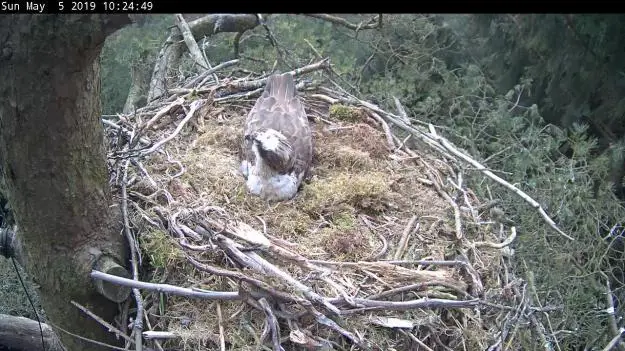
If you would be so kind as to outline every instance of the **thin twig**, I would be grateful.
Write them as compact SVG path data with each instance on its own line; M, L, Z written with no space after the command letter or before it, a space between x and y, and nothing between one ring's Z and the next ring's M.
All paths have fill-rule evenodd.
M399 260L403 255L407 247L408 242L418 217L417 215L413 215L413 216L409 221L404 230L401 238L399 242L397 250L394 256L394 260ZM419 223L417 227L414 231L418 230Z
M621 341L625 334L625 328L621 328L618 330L618 334L613 337L608 344L604 347L602 351L610 351L612 350L619 345Z
M408 337L420 346L424 348L427 351L435 351L429 347L414 335L410 332L405 331L403 330L399 330L399 332Z
M96 315L85 307L75 301L71 300L70 302L84 313L95 320L110 331L114 333L128 342L135 345L135 341L128 336L117 328Z
M220 351L226 351L225 338L223 320L222 312L221 307L221 303L217 300L216 306L218 322L219 338Z
M262 298L257 301L262 308L266 316L267 322L271 333L271 337L274 351L285 351L280 344L280 329L277 318L275 316L269 304L265 298Z
M494 248L498 249L502 249L505 247L510 245L515 239L517 235L515 227L511 227L511 233L509 237L501 243L495 243L482 241L478 242L475 242L471 244L474 247L482 247L482 246Z
M366 24L363 20L363 22L356 24L352 23L345 19L341 17L336 16L327 14L306 14L306 16L324 20L325 21L340 25L353 30L356 31L363 29L372 29L377 28L381 26L381 14L373 18L368 20Z

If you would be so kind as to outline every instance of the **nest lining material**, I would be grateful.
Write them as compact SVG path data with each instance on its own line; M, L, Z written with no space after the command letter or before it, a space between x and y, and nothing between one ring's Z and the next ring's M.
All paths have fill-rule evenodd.
M143 293L152 329L168 331L177 336L165 344L186 350L223 347L234 350L255 349L261 344L271 347L279 336L285 349L348 349L353 343L363 348L386 350L409 350L422 343L433 349L452 348L483 349L493 342L493 326L476 308L485 291L497 298L499 264L502 256L501 250L488 248L476 250L470 242L487 238L498 241L488 227L469 223L473 220L463 213L464 237L458 241L454 220L454 210L443 193L468 197L475 207L479 201L442 181L453 174L449 164L426 153L390 146L388 128L366 108L337 104L319 99L319 90L302 94L313 129L315 146L313 175L293 200L270 204L247 194L239 168L238 152L245 118L255 98L218 103L210 92L192 101L180 99L157 118L154 106L148 115L122 116L117 128L108 129L112 168L119 166L120 155L128 152L119 131L140 130L144 139L163 140L179 131L176 136L129 168L128 192L132 229L139 240L143 265L150 273L143 279L212 291L239 291L243 301L210 301ZM441 264L424 265L425 260Z

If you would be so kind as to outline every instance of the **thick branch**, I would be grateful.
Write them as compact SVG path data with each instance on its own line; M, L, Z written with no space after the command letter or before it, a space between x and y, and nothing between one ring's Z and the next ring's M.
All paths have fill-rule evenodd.
M267 81L267 78L260 78L262 79L250 80L242 80L233 82L228 86L236 90L249 90L258 89L264 87ZM289 73L296 77L312 72L322 69L326 69L330 66L330 62L329 58L325 58L325 59L309 65L299 68L293 70L285 73Z
M376 16L373 20L369 20L368 23L363 22L356 24L350 22L344 18L327 14L306 14L307 16L320 19L357 31L363 29L372 29L377 28L381 26L381 15Z
M237 33L244 32L255 27L259 24L257 16L252 14L212 14L195 20L188 23L189 30L196 41L201 38L219 33L228 32ZM180 43L183 39L181 33L176 29L168 38L161 49L153 71L148 94L148 103L166 94L167 90L167 74L170 70L175 69L178 61L182 54L183 47Z
M19 350L42 350L41 332L38 322L27 318L0 314L0 349ZM65 351L52 329L46 324L42 323L41 326L43 333L44 342L46 351Z
M181 14L176 14L175 16L178 27L190 52L191 56L195 62L201 66L205 69L208 69L208 62L204 58L198 45L192 34L188 24L185 20Z

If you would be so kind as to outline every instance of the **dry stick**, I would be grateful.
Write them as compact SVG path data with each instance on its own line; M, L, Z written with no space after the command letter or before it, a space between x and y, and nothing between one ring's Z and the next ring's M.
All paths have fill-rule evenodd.
M545 351L553 351L553 347L551 341L547 340L545 327L542 324L534 314L529 314L529 319L540 339ZM529 271L527 275L527 279L529 287L528 301L528 305L531 305L533 300L532 295L538 296L537 295L534 285L533 271ZM559 344L558 347L559 350Z
M226 101L237 99L249 99L261 95L265 87L261 87L259 88L241 93L228 95L217 98L214 98L214 102L222 103ZM295 89L300 91L307 89L307 83L303 81L296 84Z
M153 331L153 328L150 322L150 320L147 314L144 314L144 320L145 322L148 327L148 331ZM159 340L154 340L154 343L158 350L160 351L164 351L164 350ZM146 335L144 334L142 333L142 335Z
M260 298L258 302L266 316L267 321L271 334L272 342L274 351L284 351L280 344L280 328L277 319L267 301L266 298Z
M154 190L159 187L158 186L147 170L141 162L135 159L130 159L131 163L137 167L141 172L148 180L150 184L154 189L150 190Z
M143 155L147 155L152 153L163 145L177 136L187 122L192 118L196 111L205 101L203 100L195 100L191 105L190 110L187 115L180 123L174 131L170 135L156 143L149 149L142 152Z
M457 240L461 240L463 238L462 223L460 211L459 207L455 201L444 191L442 189L439 183L437 182L435 177L428 171L428 176L430 180L433 184L437 192L450 203L454 211L456 238Z
M103 119L101 120L104 124L116 129L120 130L128 136L133 138L133 132L132 132L126 128L119 125L109 120ZM144 144L147 145L151 144L151 141L146 138L143 137L139 138L139 141Z
M121 188L121 209L123 216L124 233L128 242L130 249L133 280L138 281L139 279L137 253L135 240L130 230L130 225L128 215L128 201L126 185L127 185L127 174L129 161L127 159L123 165L123 172ZM133 330L135 334L135 341L136 351L142 351L143 347L142 342L143 316L143 301L139 289L133 288L133 292L136 302L136 317L133 323Z
M267 261L255 252L250 252L248 255L261 265L266 271L275 276L282 279L301 292L309 299L322 305L329 311L336 315L340 315L340 310L332 304L328 302L311 288L305 285L277 267Z
M503 249L505 247L510 245L515 239L517 235L515 227L511 227L511 235L504 240L503 242L499 243L485 242L483 241L479 242L475 242L470 245L474 247L474 248L483 246L488 247L499 249Z
M201 87L207 82L211 75L220 70L240 63L238 59L233 60L227 61L220 64L203 72L183 86L182 89L189 89L195 87L194 89L196 90ZM172 93L178 89L167 89Z
M615 316L615 309L612 290L609 278L605 273L601 272L602 275L606 281L606 286L607 290L606 297L607 307L608 305L607 313L609 317L609 325L611 330L613 334L617 340L618 349L622 351L625 350L625 348L620 341L621 336L622 338L623 330L619 330Z
M322 59L323 57L319 51L306 39L304 39L304 42L311 48L315 55L318 59Z
M319 99L320 100L324 101L330 104L335 104L341 100L325 95L321 94L311 94L310 97Z
M396 150L396 146L393 139L393 135L391 130L387 123L386 122L381 116L374 112L370 111L369 114L377 121L381 124L385 134L390 151L393 152Z
M182 106L185 100L184 98L180 97L175 100L175 101L159 110L153 117L142 125L137 128L140 130L147 130L151 128L160 118L170 112L172 108L178 106Z
M268 78L260 78L262 79L250 80L252 81L244 80L240 80L227 84L226 86L237 89L244 90L249 90L256 89L264 87L266 83ZM289 73L296 77L322 69L329 67L329 58L326 58L320 61L285 73Z
M114 350L127 351L127 349L125 348L107 344L99 341L87 338L77 334L71 332L57 325L56 325L49 321L45 322L54 329L57 329L71 336L84 341L90 343Z
M480 299L464 300L455 301L455 300L428 298L420 298L422 299L403 301L387 301L371 300L360 298L353 298L353 301L357 304L362 306L361 308L348 310L343 310L341 314L346 315L375 310L409 310L413 309L458 308L470 308L480 305Z
M430 281L428 282L418 283L392 289L384 291L380 293L373 295L367 297L371 300L376 300L385 297L400 293L407 292L415 290L419 290L426 287L431 286L441 286L455 291L464 297L469 296L469 294L461 288L447 282L441 281Z
M505 341L508 337L509 334L511 334L508 340L505 344L504 350L510 349L515 337L520 326L519 327L521 317L525 315L525 311L527 308L526 286L522 286L522 292L519 292L519 289L516 287L512 287L517 296L521 296L519 305L518 305L512 318L507 317L503 325L502 338ZM513 323L512 329L510 332L508 325L512 324Z
M422 347L427 351L435 351L429 347L414 335L410 332L407 332L403 330L399 330L399 332L406 336L407 336L411 339L416 343Z
M438 140L443 147L453 154L464 160L464 161L469 163L487 176L501 185L512 191L536 209L550 227L563 236L568 239L574 241L575 239L564 232L563 232L549 216L540 204L524 192L518 188L499 177L493 173L484 166L467 155L458 150L442 137L438 137Z
M378 252L373 255L366 258L365 260L368 261L375 261L377 260L384 255L385 255L388 249L388 243L384 235L375 230L374 227L366 217L362 215L358 217L364 222L364 223L372 234L376 235L380 240L382 243L382 247Z
M261 233L250 226L246 224L240 223L235 227L225 224L225 225L209 218L205 218L203 224L215 227L216 228L222 228L223 232L229 235L246 241L270 253L295 262L297 264L307 269L319 271L325 273L330 273L330 271L326 268L315 265L303 256L273 243L274 240L268 240L266 235Z
M135 344L135 341L127 335L114 326L104 320L90 311L85 307L75 301L71 300L70 302L84 313L95 320L106 328L111 332L112 332L119 336L131 344Z
M321 305L329 311L336 315L340 315L339 309L328 302L321 296L317 294L314 290L293 278L288 274L264 259L254 252L244 253L237 248L237 243L222 235L217 235L215 237L222 248L233 254L241 263L261 273L270 274L282 280L301 293L308 299Z
M226 101L237 99L246 99L261 95L261 94L264 90L264 88L263 87L252 90L243 93L235 94L228 95L216 98L213 100L217 103L222 103Z
M202 291L196 291L192 289L180 287L168 284L149 283L130 279L94 270L89 274L92 278L123 286L127 286L136 289L141 289L174 295L209 300L241 300L242 298L238 292L234 292Z
M306 14L306 16L321 19L325 21L344 26L345 27L357 31L363 29L371 29L378 28L381 23L379 19L381 19L381 15L374 17L375 21L373 19L369 19L365 25L365 21L356 24L352 23L345 19L344 18L327 14Z
M469 260L465 250L460 248L460 257L465 261L465 265L463 267L466 272L471 278L473 291L473 295L480 296L484 293L484 287L479 274L473 266Z
M614 349L617 345L619 345L621 340L625 334L625 328L620 328L617 335L613 337L609 343L601 350L604 351L610 351Z
M178 29L179 29L194 61L204 69L208 69L210 68L207 61L204 58L201 52L197 43L194 38L190 28L188 24L184 18L181 14L175 14L175 17Z
M205 72L206 76L197 86L198 88L205 84L210 76L216 72L220 70L228 67L233 66L239 63L239 59L235 59L233 60L232 60L221 63Z
M268 240L266 234L261 233L249 225L240 223L235 227L225 224L225 225L209 218L204 218L204 224L218 228L223 228L223 233L241 239L262 249L274 255L293 261L297 264L307 269L319 271L325 273L330 273L330 271L326 268L315 265L303 256L278 245L277 245L272 241L280 241L275 239ZM266 226L266 225L263 220L263 225Z
M259 289L263 290L272 295L276 298L284 301L298 304L306 300L277 290L270 285L264 282L247 276L242 273L230 271L205 264L201 263L190 256L186 255L187 258L191 264L200 270L217 276L221 276L243 281L254 286ZM199 291L199 289L195 289L193 290Z
M180 337L176 333L164 331L146 331L144 332L143 333L143 337L147 340L170 339L174 339Z
M382 260L381 262L400 265L403 264L409 264L426 266L431 265L450 266L463 265L467 264L465 262L457 260Z
M347 98L332 90L324 87L320 87L320 90L330 94L336 96L336 100L341 101L345 103L363 106L385 117L389 121L410 133L436 150L446 158L451 159L455 158L449 155L441 145L434 140L425 132L401 122L401 117L385 111L375 105L352 96L352 97ZM428 126L428 123L427 123L414 119L413 122ZM315 94L316 97L321 98L322 94ZM327 97L326 101L334 98Z
M366 350L371 349L366 345L364 345L361 339L352 333L346 330L339 325L334 321L321 313L311 306L306 309L315 316L318 323L322 324L339 333L347 338L352 342L357 345Z
M474 221L474 222L478 223L477 214L470 202L466 189L463 188L463 175L462 171L459 171L457 176L458 180L457 184L450 178L448 177L447 179L450 184L455 187L462 196L466 206Z
M412 230L418 218L417 214L413 216L409 221L404 230L401 238L398 245L398 248L394 256L394 260L399 260L403 255L407 247L408 242L411 234L413 230Z
M216 306L218 321L219 338L220 346L220 351L224 351L226 350L225 341L225 336L223 322L223 318L222 314L221 305L219 301L217 301Z
M404 107L401 103L399 99L393 95L393 99L397 110L401 119L405 124L409 125L412 123L411 122L406 112Z

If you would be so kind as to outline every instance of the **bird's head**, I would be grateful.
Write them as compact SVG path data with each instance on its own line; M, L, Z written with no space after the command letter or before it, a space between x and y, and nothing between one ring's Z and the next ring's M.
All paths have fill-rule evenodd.
M245 139L253 142L253 149L257 156L261 158L272 168L278 171L282 170L289 166L292 160L292 147L288 140L283 134L276 130L272 129L265 129L245 136Z
M265 151L272 152L290 152L291 146L286 137L281 133L273 129L265 129L246 136L246 140L251 140L261 149Z

